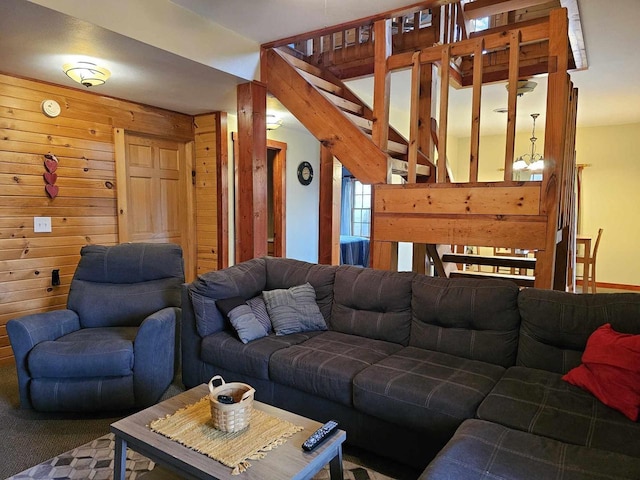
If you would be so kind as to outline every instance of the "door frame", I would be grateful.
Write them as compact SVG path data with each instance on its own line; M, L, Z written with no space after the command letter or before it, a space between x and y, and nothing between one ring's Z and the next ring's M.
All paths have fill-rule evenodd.
M267 139L267 150L275 152L272 168L273 170L273 205L274 227L274 257L286 257L286 155L287 143Z
M125 243L130 241L128 206L128 174L126 152L126 142L125 138L127 134L143 136L153 138L170 140L182 145L181 149L184 153L180 171L181 183L181 190L180 195L181 203L184 207L184 212L181 216L182 223L181 227L183 256L186 282L192 281L196 277L195 246L196 237L195 226L195 191L192 180L192 175L195 151L194 142L130 131L117 127L113 129L114 143L114 155L116 179L116 196L118 231L118 243Z

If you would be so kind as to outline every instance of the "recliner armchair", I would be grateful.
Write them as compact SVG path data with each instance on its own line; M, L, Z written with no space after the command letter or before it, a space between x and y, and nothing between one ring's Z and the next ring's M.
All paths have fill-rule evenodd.
M81 248L81 258L71 283L66 309L29 315L7 322L7 330L16 360L21 406L42 411L90 411L119 410L149 406L157 401L173 379L177 329L181 314L180 287L185 281L181 246L172 244L128 243L112 246L89 245Z

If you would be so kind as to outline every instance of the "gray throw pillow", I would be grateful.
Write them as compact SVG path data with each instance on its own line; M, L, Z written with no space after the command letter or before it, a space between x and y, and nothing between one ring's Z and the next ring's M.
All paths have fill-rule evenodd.
M234 297L227 299L217 300L216 303L218 308L229 320L241 341L245 344L251 341L267 336L267 333L261 323L256 318L249 305L240 297Z
M261 295L257 296L247 300L246 302L250 307L256 318L263 326L267 334L273 333L272 324L270 318L268 314L264 300Z
M327 330L327 326L316 302L315 288L309 283L285 289L279 289L267 291L263 291L263 296L269 316L275 332L279 336L293 333L309 331Z
M224 319L216 305L216 301L212 298L201 295L193 291L190 291L190 295L194 312L196 319L196 327L199 335L203 338L207 336L225 329L225 323Z

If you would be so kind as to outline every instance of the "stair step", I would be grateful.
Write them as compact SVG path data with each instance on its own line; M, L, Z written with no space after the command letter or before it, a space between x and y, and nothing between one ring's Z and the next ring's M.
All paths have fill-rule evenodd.
M320 89L334 94L340 96L341 96L343 91L341 87L319 77L313 74L307 72L301 69L297 68L297 71L308 81Z
M497 279L504 279L512 281L522 287L533 287L535 282L535 277L531 276L510 274L505 274L485 272L461 271L455 271L450 273L450 278L456 277L459 278L475 278L486 279L490 278Z
M389 139L388 144L387 153L391 154L389 155L398 154L403 155L407 154L408 150L408 146L397 142L391 141ZM366 135L370 138L371 138L371 135Z
M291 64L297 69L305 71L317 77L322 77L323 73L322 69L321 69L302 60L293 55L290 54L285 51L278 49L278 53L282 56Z
M362 106L338 96L323 90L319 90L324 96L340 109L361 115L362 115L363 111L363 107Z
M390 162L392 173L404 176L408 175L408 162L406 161L389 157L388 161ZM428 176L431 174L430 167L431 166L418 164L416 170L416 174L420 176Z
M461 264L468 264L490 266L529 269L534 269L536 264L536 258L503 256L489 256L469 254L451 253L447 253L442 256L442 261Z
M365 133L371 133L372 131L373 122L361 116L356 115L352 113L344 111L344 114L349 118L359 127L365 131Z

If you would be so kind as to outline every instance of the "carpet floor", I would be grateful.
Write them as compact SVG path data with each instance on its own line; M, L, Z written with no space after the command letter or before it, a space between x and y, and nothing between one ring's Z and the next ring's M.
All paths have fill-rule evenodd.
M93 479L97 480L113 478L113 440L109 433L109 425L133 412L121 412L106 414L53 414L20 409L15 365L0 366L0 478L27 479ZM412 480L417 478L420 472L345 444L344 453L345 480ZM178 478L157 467L149 460L129 450L128 454L130 470L127 477L131 480L144 476L148 480L159 478ZM162 401L185 390L178 376L162 397ZM321 472L315 479L320 480L328 479L328 472Z

